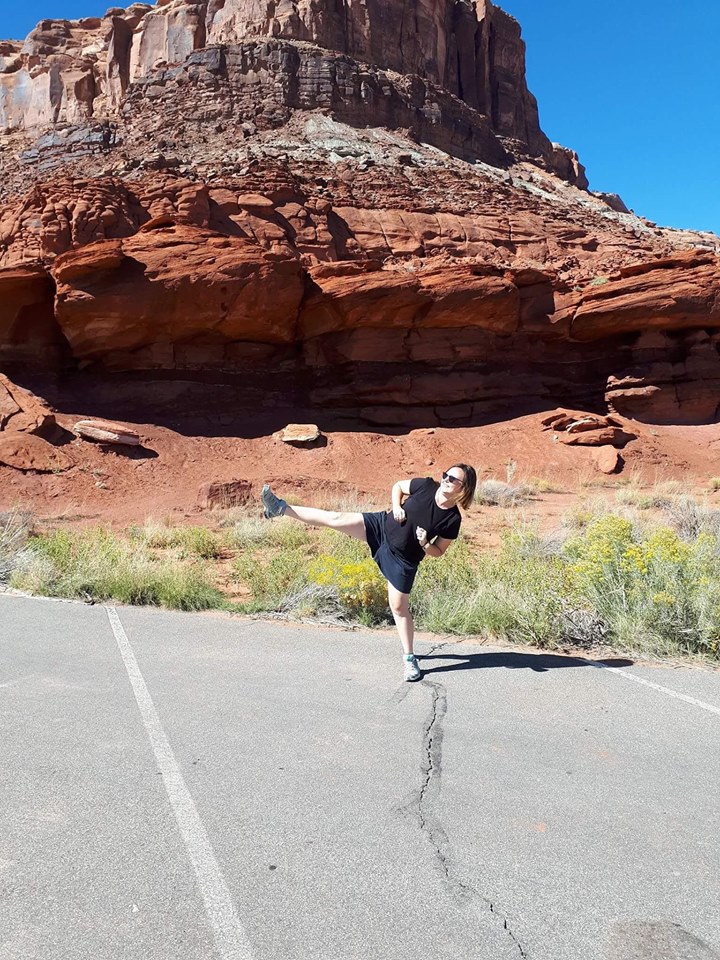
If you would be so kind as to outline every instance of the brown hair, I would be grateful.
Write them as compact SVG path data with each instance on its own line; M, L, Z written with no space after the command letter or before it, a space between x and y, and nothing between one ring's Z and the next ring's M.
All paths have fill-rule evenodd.
M462 492L458 502L463 508L467 510L473 502L477 481L476 472L473 467L463 463L456 463L447 468L449 470L455 467L462 469L464 473L464 479L462 487Z

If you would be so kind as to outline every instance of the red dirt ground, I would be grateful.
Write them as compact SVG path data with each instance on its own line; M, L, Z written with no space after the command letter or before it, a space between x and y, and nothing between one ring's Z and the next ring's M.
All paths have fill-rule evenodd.
M389 503L390 487L397 478L438 474L454 462L464 461L475 465L479 479L507 479L508 462L516 463L513 483L544 481L530 509L534 516L551 518L583 493L631 484L649 486L669 480L682 480L690 489L710 491L709 479L720 475L720 424L701 426L653 426L627 422L638 437L621 452L625 462L619 475L605 476L596 469L593 448L564 446L540 425L545 412L478 427L417 429L404 434L326 432L327 445L310 448L292 447L273 435L251 438L185 436L164 427L121 420L141 435L143 448L119 450L75 438L62 448L77 464L65 474L30 474L0 466L0 510L15 506L30 509L38 518L67 523L107 522L119 526L151 517L202 520L197 491L207 481L247 480L257 495L264 480L298 502L358 509L365 503L382 507ZM84 414L58 413L58 422L68 430ZM487 511L478 511L473 526L480 535Z

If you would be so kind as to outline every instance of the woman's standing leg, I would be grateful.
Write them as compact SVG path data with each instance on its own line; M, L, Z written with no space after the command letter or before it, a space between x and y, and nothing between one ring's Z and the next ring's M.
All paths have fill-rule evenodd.
M405 663L405 680L412 681L421 679L422 675L414 655L414 625L409 606L409 594L401 593L388 581L388 601L400 638L403 647Z

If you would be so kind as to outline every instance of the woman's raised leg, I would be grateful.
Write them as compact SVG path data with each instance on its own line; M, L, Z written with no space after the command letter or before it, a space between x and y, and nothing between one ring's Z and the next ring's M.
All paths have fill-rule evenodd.
M303 506L291 506L284 500L276 496L267 484L263 488L261 496L266 518L270 519L275 517L286 516L310 525L321 526L331 528L367 543L364 518L361 512L338 512Z
M311 525L328 527L360 540L366 542L366 533L363 515L359 512L344 512L330 511L317 508L295 505L287 505L284 515Z

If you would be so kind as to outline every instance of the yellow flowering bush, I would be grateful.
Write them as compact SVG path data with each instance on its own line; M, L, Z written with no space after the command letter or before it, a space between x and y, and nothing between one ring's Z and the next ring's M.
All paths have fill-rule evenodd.
M386 585L374 561L368 557L360 560L350 561L327 554L322 554L311 562L308 571L308 581L319 586L330 587L337 591L338 597L342 605L350 614L367 623L378 622L384 618L388 606Z
M626 518L610 515L594 520L584 532L567 543L564 551L570 574L580 591L610 626L615 637L629 642L658 639L689 650L703 649L717 652L720 633L720 591L716 585L720 577L720 562L717 538L704 532L691 541L683 540L672 528L660 527L643 536Z

